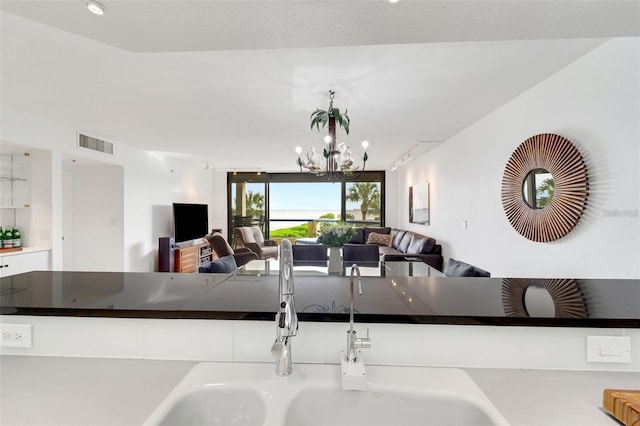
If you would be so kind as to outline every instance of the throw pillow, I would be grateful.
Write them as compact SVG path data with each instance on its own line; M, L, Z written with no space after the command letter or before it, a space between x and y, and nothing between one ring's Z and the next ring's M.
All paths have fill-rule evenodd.
M407 251L410 245L413 238L414 233L412 232L406 231L408 232L405 232L400 242L398 243L397 248L400 252L405 253L407 253Z
M368 238L371 233L386 234L390 234L391 228L389 227L365 227L364 230L364 236L363 240L365 243L368 239Z
M396 248L397 249L400 244L400 243L406 232L405 230L396 229L392 229L391 234L393 237L392 247Z
M476 272L475 267L469 264L450 258L447 263L443 272L446 276L453 277L476 277Z
M371 232L368 237L366 244L375 244L383 246L390 246L392 241L392 236L389 234L381 234L373 232Z
M232 255L228 255L221 258L215 260L207 264L200 267L198 272L205 273L229 273L237 271L237 265L235 259Z

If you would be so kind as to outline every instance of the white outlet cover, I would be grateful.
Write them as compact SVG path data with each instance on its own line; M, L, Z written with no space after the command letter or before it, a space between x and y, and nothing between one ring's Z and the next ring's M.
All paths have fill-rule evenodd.
M0 346L7 347L28 348L32 348L32 326L29 324L12 324L0 323Z
M622 336L587 336L587 362L614 363L631 363L631 341L630 337Z

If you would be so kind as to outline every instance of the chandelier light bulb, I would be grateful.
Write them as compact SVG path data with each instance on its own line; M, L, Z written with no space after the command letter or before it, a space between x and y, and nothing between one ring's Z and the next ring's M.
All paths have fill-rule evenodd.
M99 15L104 15L106 8L101 4L95 1L91 0L87 0L86 3L88 10L94 14Z
M369 144L369 142L365 140L365 141L362 142L362 145L363 149L367 150L366 149L368 148Z
M298 155L299 154L302 152L302 148L299 146L298 145L295 149L295 151Z
M330 135L326 135L324 139L325 143L327 143L327 144L332 142L332 139Z

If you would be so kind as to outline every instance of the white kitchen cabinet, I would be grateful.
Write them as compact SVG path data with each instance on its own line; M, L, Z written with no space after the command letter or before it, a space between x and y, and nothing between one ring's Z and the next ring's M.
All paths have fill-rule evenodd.
M50 250L46 248L25 248L21 251L0 253L0 278L36 270L50 270Z

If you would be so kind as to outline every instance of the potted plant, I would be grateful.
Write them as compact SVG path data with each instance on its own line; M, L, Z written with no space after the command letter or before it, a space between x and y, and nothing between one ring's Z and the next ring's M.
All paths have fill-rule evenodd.
M336 222L336 223L327 225L321 227L320 234L318 238L318 243L322 244L330 248L340 248L349 241L356 235L356 231L353 227L349 226L343 222Z
M342 222L338 222L333 224L325 224L321 227L320 234L318 238L318 242L329 248L329 259L328 270L329 274L334 274L338 275L341 273L342 265L340 249L343 246L355 236L356 231L353 227L349 226Z

